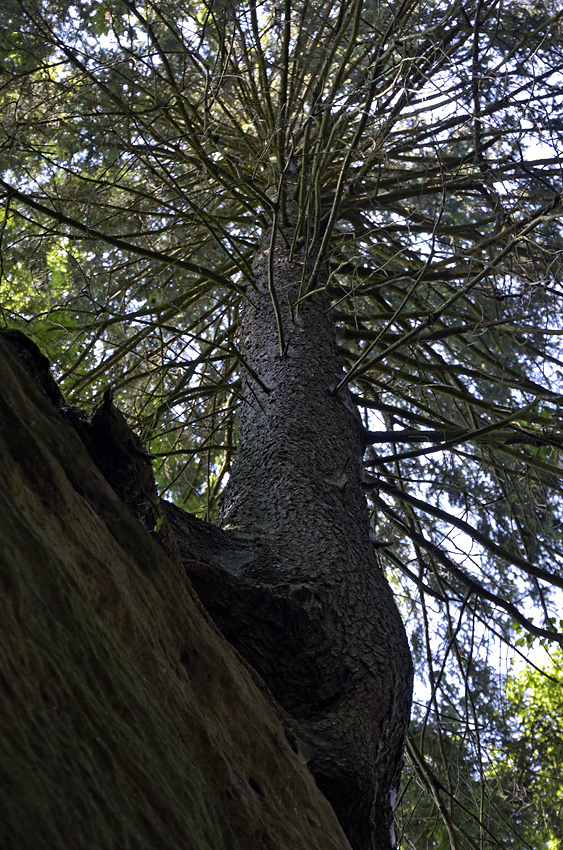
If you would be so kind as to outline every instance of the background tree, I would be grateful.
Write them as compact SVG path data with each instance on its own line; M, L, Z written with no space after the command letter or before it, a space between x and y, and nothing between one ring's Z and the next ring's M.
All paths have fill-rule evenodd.
M563 738L560 721L562 692L561 677L561 650L555 650L546 668L525 668L516 674L509 674L502 689L487 681L488 700L480 708L481 725L486 731L478 741L464 720L464 701L441 706L441 711L426 721L417 716L412 725L412 740L409 745L413 763L406 772L400 810L405 846L423 848L448 846L451 834L474 846L488 831L486 843L518 848L548 847L557 850L563 838L562 812L561 749ZM447 800L453 766L455 766L456 791L454 800ZM424 747L426 757L423 762L417 743L426 740Z
M281 3L191 2L6 3L2 41L2 307L4 322L34 335L53 360L70 401L94 405L108 383L156 458L160 485L181 505L214 520L238 441L237 406L264 391L250 348L238 343L241 308L266 286L271 307L269 331L286 360L298 325L313 307L336 322L342 372L331 388L359 406L370 447L362 462L372 524L380 558L408 624L416 666L429 685L430 699L410 748L412 764L444 823L444 836L455 848L496 841L483 804L491 787L483 767L479 795L468 805L471 830L453 801L464 773L448 755L449 770L435 784L433 751L462 744L442 720L453 704L477 766L496 735L481 733L488 692L500 644L513 644L515 625L534 637L562 643L550 600L561 585L560 485L561 406L558 380L561 288L561 11L552 2L423 2ZM301 268L285 288L271 262L257 285L261 251Z
M562 650L556 650L547 669L533 670L527 669L508 680L509 715L515 734L506 736L497 775L503 787L506 806L515 809L515 817L521 833L529 845L540 844L559 850L563 841L563 780L561 775L563 731L561 727L563 689L562 682Z

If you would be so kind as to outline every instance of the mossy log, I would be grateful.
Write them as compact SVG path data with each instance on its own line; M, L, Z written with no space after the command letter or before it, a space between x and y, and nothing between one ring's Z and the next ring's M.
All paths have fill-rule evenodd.
M71 422L73 415L55 392L40 354L6 335L0 339L0 844L3 850L214 850L343 850L350 848L331 808L286 738L275 703L206 615L180 569L111 488Z

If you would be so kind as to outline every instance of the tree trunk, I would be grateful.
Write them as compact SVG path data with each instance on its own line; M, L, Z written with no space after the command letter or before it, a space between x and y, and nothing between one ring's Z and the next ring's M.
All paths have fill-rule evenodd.
M308 297L296 309L304 257L288 255L293 234L290 228L279 234L269 275L269 237L265 239L254 265L255 289L249 289L240 329L240 351L249 369L243 380L240 410L240 442L218 520L221 528L253 543L253 558L237 571L248 590L249 605L237 607L238 624L227 631L231 640L259 671L279 701L300 724L303 754L356 850L389 850L392 845L392 808L399 781L404 741L410 713L412 664L405 631L370 538L368 513L360 476L364 447L360 417L346 390L334 391L343 374L337 350L329 299L324 290ZM286 340L282 355L271 288L278 302Z

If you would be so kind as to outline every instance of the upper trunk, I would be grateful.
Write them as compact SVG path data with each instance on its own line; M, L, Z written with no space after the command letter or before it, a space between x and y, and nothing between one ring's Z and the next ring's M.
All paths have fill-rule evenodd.
M269 275L269 248L265 239L255 264L255 289L250 289L241 322L240 349L249 371L243 378L240 412L240 442L218 520L221 527L251 536L255 555L241 572L248 587L269 589L271 602L264 606L265 595L254 597L244 614L251 636L247 639L240 624L230 636L265 678L277 698L301 724L307 759L321 789L326 793L355 848L386 850L392 845L392 804L397 788L410 709L412 665L405 631L370 539L368 513L361 480L361 464L364 448L360 418L346 391L334 392L343 374L337 350L329 297L321 290L293 307L298 299L304 258L289 254L293 233L288 229L278 237ZM278 329L271 292L273 287L284 329L284 350L281 354Z

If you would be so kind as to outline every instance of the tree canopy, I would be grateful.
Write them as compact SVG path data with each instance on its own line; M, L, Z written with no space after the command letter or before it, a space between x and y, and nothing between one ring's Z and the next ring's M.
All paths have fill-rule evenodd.
M241 376L251 368L239 351L237 335L241 304L253 288L251 268L262 234L294 219L293 253L304 249L308 265L293 312L321 286L330 295L346 382L362 415L370 447L364 459L365 487L380 557L406 620L418 672L428 686L429 706L418 706L409 749L412 770L444 827L421 838L416 813L404 817L404 846L465 848L495 844L501 818L503 841L529 847L509 809L500 814L487 765L505 731L497 658L502 644L525 654L535 639L563 646L563 632L552 602L563 587L560 452L563 436L560 380L562 315L563 12L555 0L384 0L238 2L234 0L126 0L82 1L4 0L0 41L0 316L5 326L23 328L48 353L69 402L92 408L108 385L151 452L161 490L187 509L213 520L236 447ZM284 351L284 322L278 322L279 346Z

